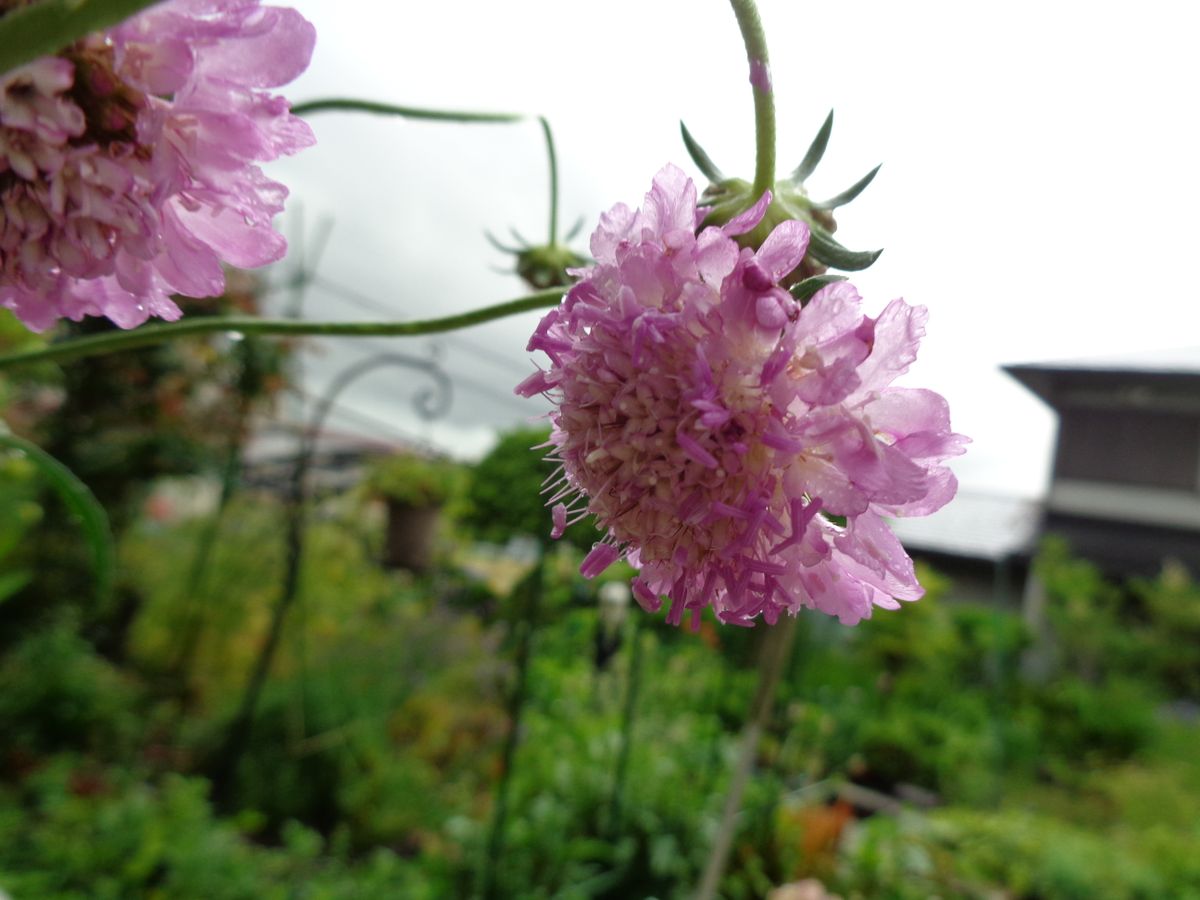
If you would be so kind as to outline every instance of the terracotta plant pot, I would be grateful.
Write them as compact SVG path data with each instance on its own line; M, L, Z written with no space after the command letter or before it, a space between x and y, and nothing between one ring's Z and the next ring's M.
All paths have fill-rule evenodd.
M389 499L387 503L387 525L382 564L390 568L398 568L420 573L428 571L433 563L435 539L440 511L440 506L415 507L403 502Z

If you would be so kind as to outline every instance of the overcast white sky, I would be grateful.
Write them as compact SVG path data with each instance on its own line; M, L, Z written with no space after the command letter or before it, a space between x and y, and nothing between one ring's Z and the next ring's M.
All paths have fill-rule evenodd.
M905 381L941 391L951 401L955 426L976 441L956 468L967 489L1033 495L1045 481L1054 419L1042 404L997 370L1002 363L1144 352L1200 344L1195 262L1200 201L1196 6L1177 2L841 2L759 1L770 45L778 112L780 172L795 166L830 107L837 113L831 147L809 186L815 195L834 194L883 161L876 183L840 215L839 240L855 249L886 248L876 266L854 277L872 315L896 295L929 307L932 316L920 361ZM337 94L428 107L543 113L553 122L560 155L562 221L587 220L580 248L600 212L619 200L638 205L655 171L672 160L699 179L677 136L682 118L727 174L752 175L754 126L744 53L729 5L721 0L609 0L605 2L444 0L437 3L295 0L320 35L312 68L286 92L294 102ZM271 169L302 205L309 232L318 216L332 217L335 227L305 308L308 318L380 318L367 304L382 304L397 319L455 312L523 294L520 281L491 270L508 262L482 237L485 228L503 236L510 225L540 241L546 229L546 164L537 125L462 126L324 113L312 119L319 145ZM376 425L339 417L335 426L390 439L401 432L425 437L458 455L479 455L497 429L542 412L537 403L511 397L511 386L531 369L524 343L538 317L533 314L452 335L436 348L457 382L452 414L436 424L424 424L410 408L421 377L383 369L345 394L345 405L383 421ZM322 341L308 370L314 391L343 365L388 347L431 353L431 341ZM281 224L294 235L296 217Z

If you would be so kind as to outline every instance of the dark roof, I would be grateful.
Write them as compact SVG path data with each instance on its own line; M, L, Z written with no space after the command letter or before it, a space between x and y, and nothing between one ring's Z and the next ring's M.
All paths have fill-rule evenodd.
M1104 405L1135 406L1193 406L1200 395L1200 347L1071 360L1007 365L1002 369L1052 407L1060 408L1064 401L1076 402L1083 397L1104 397Z
M1039 370L1064 373L1083 372L1167 373L1200 375L1200 346L1165 350L1148 351L1104 357L1015 364L1004 367L1006 371L1014 370L1027 371Z

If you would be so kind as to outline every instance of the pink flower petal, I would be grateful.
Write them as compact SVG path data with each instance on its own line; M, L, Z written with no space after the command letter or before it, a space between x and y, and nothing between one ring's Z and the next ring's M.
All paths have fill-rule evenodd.
M789 220L781 223L774 228L757 252L756 257L758 261L770 274L773 280L778 281L790 274L800 263L806 252L809 243L810 231L805 223L795 220Z

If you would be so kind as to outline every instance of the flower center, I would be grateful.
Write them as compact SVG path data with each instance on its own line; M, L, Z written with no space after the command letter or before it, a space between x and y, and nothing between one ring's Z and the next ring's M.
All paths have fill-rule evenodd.
M96 144L104 148L117 142L136 144L136 124L138 113L147 104L145 95L123 82L115 72L113 48L95 38L79 42L61 54L75 65L75 79L68 94L84 114L87 126L83 134L71 141L74 145Z

